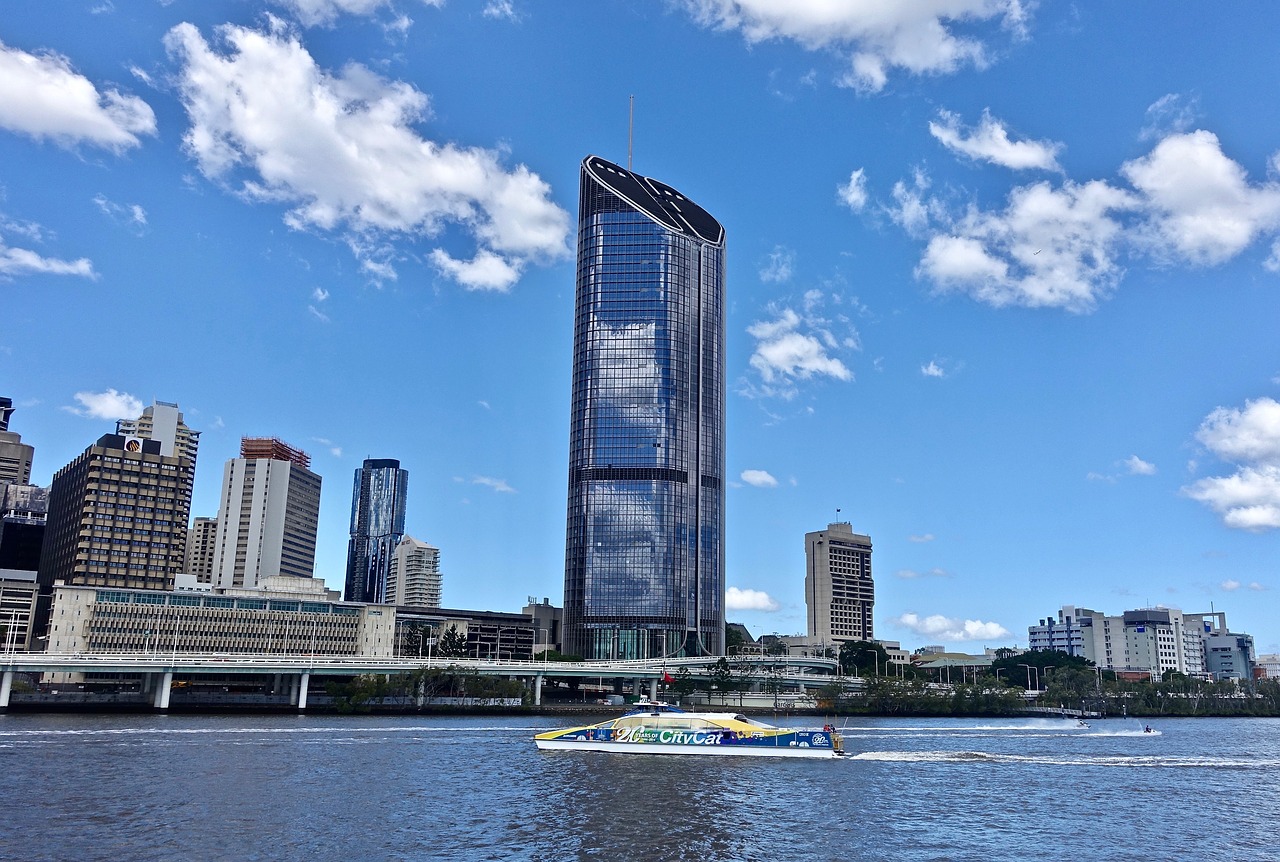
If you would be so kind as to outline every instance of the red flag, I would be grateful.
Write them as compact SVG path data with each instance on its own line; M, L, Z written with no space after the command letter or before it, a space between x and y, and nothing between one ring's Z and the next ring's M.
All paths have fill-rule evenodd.
M673 682L674 678L668 673L664 671L664 675L662 681L668 684Z

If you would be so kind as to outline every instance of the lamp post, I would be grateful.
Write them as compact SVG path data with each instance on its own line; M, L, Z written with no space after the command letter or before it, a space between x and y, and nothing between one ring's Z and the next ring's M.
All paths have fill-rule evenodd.
M1019 663L1018 666L1027 668L1027 687L1029 691L1031 688L1031 671L1036 670L1036 685L1035 690L1039 693L1039 668L1028 664Z
M876 676L879 676L879 663L878 665L879 651L872 649L864 649L859 652L862 653L870 652L873 654L875 665L874 663L875 672Z

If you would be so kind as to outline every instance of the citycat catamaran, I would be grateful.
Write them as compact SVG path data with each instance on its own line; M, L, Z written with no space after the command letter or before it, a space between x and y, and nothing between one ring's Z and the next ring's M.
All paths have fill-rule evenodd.
M571 750L650 754L730 755L780 757L831 758L844 755L841 736L830 725L818 731L775 727L736 713L687 712L661 702L642 702L620 717L596 724L536 734L535 745L541 750Z

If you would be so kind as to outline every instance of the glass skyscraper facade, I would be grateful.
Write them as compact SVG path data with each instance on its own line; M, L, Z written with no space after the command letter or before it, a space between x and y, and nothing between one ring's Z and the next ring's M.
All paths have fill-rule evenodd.
M387 579L394 559L396 548L404 536L408 471L400 468L400 461L392 459L368 459L355 471L344 599L349 602L382 603L386 600Z
M722 654L724 634L725 312L725 236L720 222L673 188L591 155L582 162L581 173L567 519L564 631L564 651L593 659Z

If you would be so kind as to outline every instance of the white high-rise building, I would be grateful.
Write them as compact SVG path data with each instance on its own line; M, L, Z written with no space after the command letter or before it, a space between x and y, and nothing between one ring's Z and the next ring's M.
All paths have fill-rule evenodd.
M310 456L274 438L242 438L241 457L228 460L224 472L212 576L215 588L256 588L265 578L277 576L313 577L322 478L310 471Z
M1115 616L1076 606L1061 606L1056 618L1049 617L1028 628L1030 650L1057 650L1088 659L1104 670L1149 673L1156 679L1169 670L1195 677L1249 678L1254 658L1251 636L1230 634L1224 612L1185 613L1175 608L1160 607L1129 610Z
M117 421L117 434L127 437L135 436L160 442L162 455L189 459L194 470L197 457L200 432L187 427L176 403L156 401L152 406L146 407L138 419L122 419Z
M808 615L808 636L825 642L872 641L874 637L873 624L874 589L871 566L872 543L870 536L853 533L850 522L831 523L825 531L806 533L806 559L805 592Z
M406 535L397 545L391 564L387 582L386 603L407 607L440 608L442 598L442 576L439 569L439 549Z

